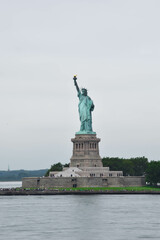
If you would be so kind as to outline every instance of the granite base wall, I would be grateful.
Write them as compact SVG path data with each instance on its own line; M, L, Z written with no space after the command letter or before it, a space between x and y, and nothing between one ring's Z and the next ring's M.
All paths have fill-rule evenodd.
M96 137L96 134L76 134L74 139L73 137L71 140L73 143L73 154L70 160L70 167L103 167L102 160L99 154L99 145L100 139Z
M136 177L132 176L134 177L86 177L75 177L77 178L69 177L65 177L53 178L49 177L35 178L32 177L28 178L23 178L22 183L22 188L45 188L64 187L66 188L69 187L117 187L138 186L145 186L145 177Z

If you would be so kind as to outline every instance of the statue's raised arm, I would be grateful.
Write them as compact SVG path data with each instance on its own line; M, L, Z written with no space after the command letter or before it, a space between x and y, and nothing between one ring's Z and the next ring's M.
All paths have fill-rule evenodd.
M77 78L75 74L73 80L74 80L74 84L76 87L78 93L80 93L80 90L76 80L77 80Z

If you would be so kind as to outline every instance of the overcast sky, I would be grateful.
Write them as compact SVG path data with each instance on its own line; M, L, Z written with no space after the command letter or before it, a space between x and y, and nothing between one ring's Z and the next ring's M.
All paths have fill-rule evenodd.
M101 157L107 156L111 157L116 156L125 158L145 156L150 160L160 160L160 33L159 29L160 19L160 0L133 0L22 0L0 0L0 169L5 170L10 166L11 170L16 169L34 169L49 168L51 164L59 162L68 163L72 154L72 144L70 139L74 137L80 126L78 111L78 100L76 90L73 81L73 75L78 73L78 83L80 87L86 87L89 95L94 102L95 108L93 115L93 129L101 139L100 146L100 153Z

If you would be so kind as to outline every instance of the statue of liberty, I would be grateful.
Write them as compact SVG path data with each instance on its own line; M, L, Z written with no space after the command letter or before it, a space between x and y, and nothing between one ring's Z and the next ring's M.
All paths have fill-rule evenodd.
M81 123L80 131L75 134L96 134L96 133L92 131L92 116L91 112L94 110L94 106L93 102L89 96L87 94L87 89L83 88L82 88L80 92L80 90L77 83L77 79L76 74L73 79L78 93L79 103L78 107L79 111L79 116Z

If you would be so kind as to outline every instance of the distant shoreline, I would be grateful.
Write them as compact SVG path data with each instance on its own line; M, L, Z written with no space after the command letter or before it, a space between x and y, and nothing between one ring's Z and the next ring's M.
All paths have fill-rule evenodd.
M0 170L0 182L8 182L23 181L21 180L25 177L40 177L44 176L48 169L42 169L38 170L14 170L6 171Z
M102 190L98 191L94 190L57 190L47 190L39 189L34 190L14 189L0 189L0 196L15 196L40 195L87 195L104 194L108 195L113 194L111 195L120 194L126 195L130 194L134 195L135 194L160 194L160 191L130 191L122 190L118 191L110 190Z
M9 182L10 183L13 182L11 183L16 182L22 182L22 180L0 180L0 183L8 182L7 183Z

